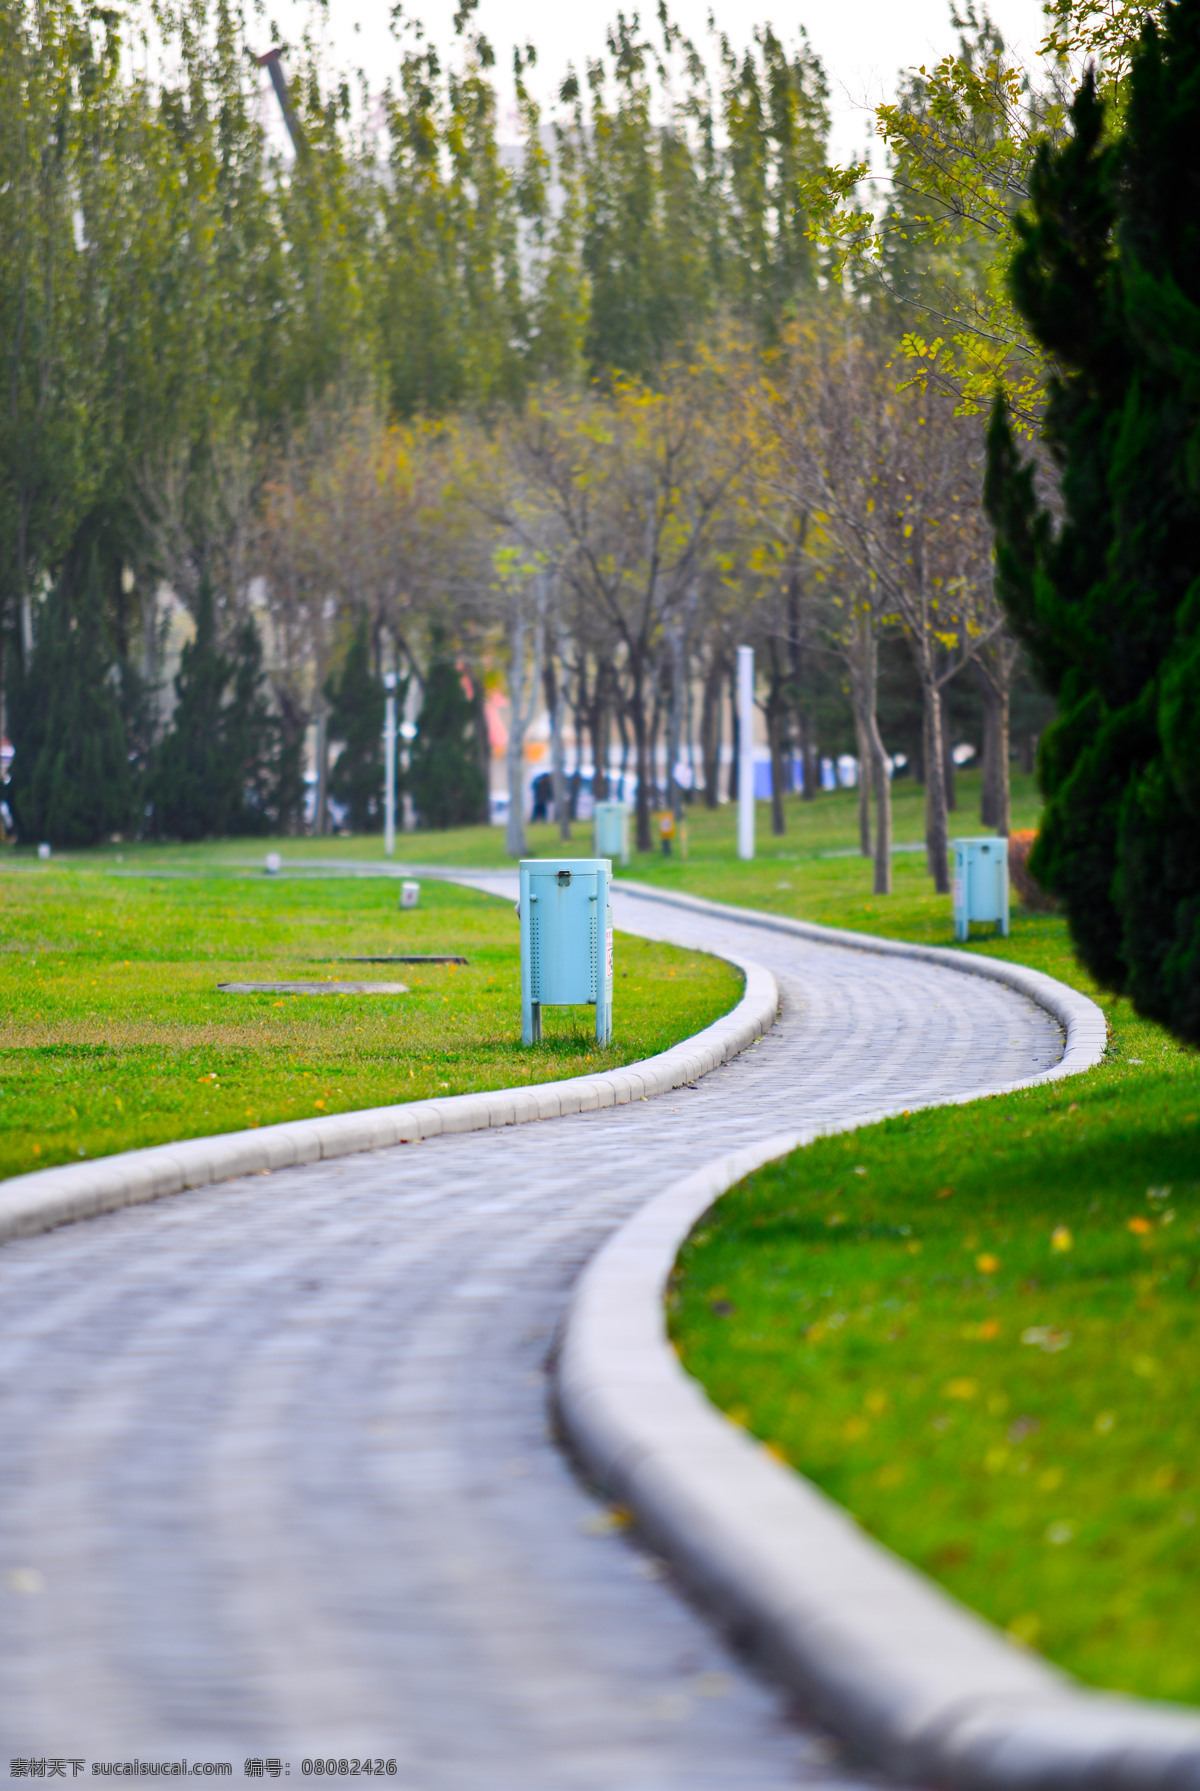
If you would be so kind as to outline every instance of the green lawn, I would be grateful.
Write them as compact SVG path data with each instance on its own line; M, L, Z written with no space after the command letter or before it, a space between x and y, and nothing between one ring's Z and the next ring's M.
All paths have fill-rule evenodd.
M417 911L399 911L395 882L335 875L274 877L213 868L229 851L126 849L65 856L43 866L25 853L0 859L0 1176L165 1141L411 1099L537 1082L623 1064L666 1048L726 1012L741 993L738 973L712 958L618 935L613 1046L600 1052L591 1037L592 1009L547 1009L545 1041L532 1051L520 1047L519 943L511 904L445 883L426 881ZM403 996L322 997L225 994L219 981L398 979L412 990ZM355 954L462 953L468 966L370 966L338 962Z

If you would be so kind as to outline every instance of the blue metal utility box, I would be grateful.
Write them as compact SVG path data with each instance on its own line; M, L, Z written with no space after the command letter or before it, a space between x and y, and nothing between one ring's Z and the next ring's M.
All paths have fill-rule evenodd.
M594 805L594 849L596 856L620 861L623 866L629 863L628 827L629 810L626 804L619 801L601 801Z
M520 921L522 997L522 1043L528 1046L541 1039L541 1008L546 1005L595 1005L595 1037L604 1046L611 1040L613 956L610 900L611 864L607 858L557 860L523 860L520 864Z
M1009 933L1008 842L1005 836L976 837L950 841L954 861L953 904L956 937L960 942L967 940L971 921L994 922L1004 937Z

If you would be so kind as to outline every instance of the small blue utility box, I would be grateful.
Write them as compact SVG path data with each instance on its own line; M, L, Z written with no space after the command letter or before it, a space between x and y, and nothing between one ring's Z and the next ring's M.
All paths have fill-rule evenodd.
M956 938L961 942L967 940L971 921L994 922L1003 937L1009 934L1008 842L1005 836L976 837L950 841L954 860L953 905Z
M612 1026L613 935L610 904L611 862L606 858L556 860L524 860L520 862L520 922L522 997L522 1043L527 1046L541 1039L541 1010L544 1005L595 1005L595 1036L602 1046L610 1043Z
M628 806L621 801L600 801L594 805L594 849L596 856L619 861L623 866L629 863L628 825Z

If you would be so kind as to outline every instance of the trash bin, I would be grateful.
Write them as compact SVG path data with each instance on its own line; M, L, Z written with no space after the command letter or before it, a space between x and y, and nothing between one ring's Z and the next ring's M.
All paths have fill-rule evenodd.
M594 805L594 849L596 856L619 861L623 866L629 863L628 824L628 809L625 803L618 801L601 801Z
M401 883L399 901L400 909L414 909L418 907L420 895L420 885L418 881L405 879Z
M953 906L956 939L961 942L968 938L970 922L995 922L1002 936L1009 936L1008 843L1004 835L952 840L950 844L954 859Z
M602 1046L610 1042L612 1026L612 920L609 902L611 863L607 858L559 860L523 860L520 864L520 917L522 1005L522 1043L528 1046L541 1039L541 1009L547 1005L595 1005L595 1038Z

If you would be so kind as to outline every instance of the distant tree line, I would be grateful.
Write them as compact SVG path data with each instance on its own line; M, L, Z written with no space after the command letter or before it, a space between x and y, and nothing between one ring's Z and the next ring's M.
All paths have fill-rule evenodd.
M417 729L405 754L406 791L422 825L456 825L486 812L488 689L509 695L510 847L520 851L524 737L539 706L550 712L552 779L562 795L568 715L603 784L613 751L638 780L638 844L650 844L650 801L717 800L735 645L755 645L780 831L793 760L815 796L820 757L845 746L859 759L862 841L881 893L890 887L890 763L900 752L925 781L929 874L944 889L956 738L979 742L984 824L1006 832L1012 731L1032 740L1062 706L1042 753L1051 820L1034 863L1060 892L1092 965L1165 1013L1192 946L1143 975L1141 946L1192 887L1167 843L1188 796L1185 651L1161 675L1135 642L1136 580L1094 596L1097 542L1143 542L1151 474L1184 491L1190 393L1181 347L1155 387L1151 284L1190 294L1186 221L1168 254L1128 208L1128 191L1155 191L1134 53L1142 13L1056 0L1052 35L1065 55L1104 39L1105 91L1071 105L1059 65L1036 80L1014 62L987 15L965 7L956 52L902 82L877 119L892 156L885 203L860 202L861 169L830 166L825 74L808 46L760 28L744 54L715 33L708 64L662 12L653 34L623 15L584 71L568 71L546 116L534 95L532 46L513 59L521 141L501 143L493 54L464 5L451 64L403 30L383 96L330 77L310 48L289 64L293 156L269 149L243 20L206 0L154 10L166 79L132 54L141 22L62 0L0 0L0 317L8 397L0 408L0 689L16 754L7 796L19 836L84 841L127 830L180 837L292 830L304 824L307 739L318 741L312 825L380 826L382 673L391 668ZM1132 417L1135 392L1148 442L1071 484L1093 416ZM1179 521L1163 520L1161 601L1185 578L1191 517L1182 497ZM1197 0L1161 7L1179 74ZM188 613L181 660L168 664L166 587ZM1071 206L1095 189L1085 271ZM1145 639L1188 638L1184 597ZM986 412L1000 397L985 514ZM1094 812L1103 822L1087 850L1066 843ZM1117 737L1093 792L1082 768Z

